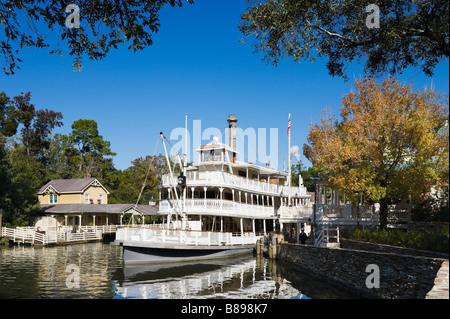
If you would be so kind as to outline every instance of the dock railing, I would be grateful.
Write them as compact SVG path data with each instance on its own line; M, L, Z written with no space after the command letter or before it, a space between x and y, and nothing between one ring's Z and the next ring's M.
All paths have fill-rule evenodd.
M112 227L103 228L103 226L81 226L79 232L72 232L72 227L49 227L43 230L33 227L20 227L12 228L2 227L2 235L17 243L40 244L44 245L56 243L66 243L82 241L100 240L104 234L102 230L111 231ZM115 231L116 226L114 226Z

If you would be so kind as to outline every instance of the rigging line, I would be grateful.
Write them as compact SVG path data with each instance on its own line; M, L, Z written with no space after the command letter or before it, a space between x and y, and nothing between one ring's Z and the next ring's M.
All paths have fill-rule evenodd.
M155 154L158 146L159 144L160 136L158 136L158 137L155 149L153 153L152 159L149 162L149 163L146 175L144 181L143 186L142 184L141 190L136 203L134 207L136 209L142 195L144 188L145 188L148 177L151 167L151 165L155 158Z

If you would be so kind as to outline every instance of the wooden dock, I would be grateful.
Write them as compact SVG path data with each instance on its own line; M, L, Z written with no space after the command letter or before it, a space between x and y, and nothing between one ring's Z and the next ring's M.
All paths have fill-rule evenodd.
M103 236L107 234L114 234L116 230L116 225L109 225L107 226L80 226L75 233L72 229L64 228L55 229L55 227L51 227L45 230L36 229L35 227L20 227L12 228L2 227L1 231L2 235L15 243L22 244L40 245L59 244L65 244L78 243L102 240Z

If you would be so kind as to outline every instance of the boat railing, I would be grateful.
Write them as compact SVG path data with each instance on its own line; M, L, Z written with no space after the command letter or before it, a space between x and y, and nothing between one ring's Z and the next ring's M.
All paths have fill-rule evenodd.
M192 246L224 246L247 245L255 244L256 242L263 235L251 232L238 233L226 232L205 231L172 229L154 228L136 227L128 227L124 226L117 229L116 236L116 241L129 242L142 242L156 244L164 243L165 244L178 244Z
M186 212L189 214L196 214L207 213L213 215L215 214L236 217L243 216L261 218L275 216L275 211L273 205L259 205L237 202L229 200L211 199L201 199L195 198L193 199L186 199ZM168 213L173 209L174 201L162 200L159 204L159 213Z
M248 189L248 190L266 193L278 194L282 193L287 195L289 191L289 187L284 185L273 183L267 180L261 181L262 180L248 178L235 175L226 172L208 171L202 172L187 172L187 179L188 187L205 186L209 184L212 186L221 186L228 187L233 186L237 188ZM296 194L300 197L308 197L306 187L291 187L291 193ZM178 172L172 175L173 179L170 178L170 174L163 175L162 179L163 185L171 185L171 181L176 181L178 177Z

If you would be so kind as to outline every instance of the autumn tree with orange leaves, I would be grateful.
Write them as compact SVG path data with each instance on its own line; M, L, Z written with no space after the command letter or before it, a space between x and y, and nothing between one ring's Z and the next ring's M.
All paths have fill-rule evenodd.
M363 195L369 204L380 203L380 228L387 229L388 205L398 200L418 201L430 192L430 187L438 183L449 185L449 165L448 98L429 87L415 92L412 85L403 85L395 78L387 78L381 83L377 83L372 79L364 79L354 82L355 92L348 93L342 100L339 120L327 108L322 114L319 123L312 124L308 136L308 143L303 146L304 155L319 169L324 170L328 185L343 193L350 202L357 205L359 198Z

